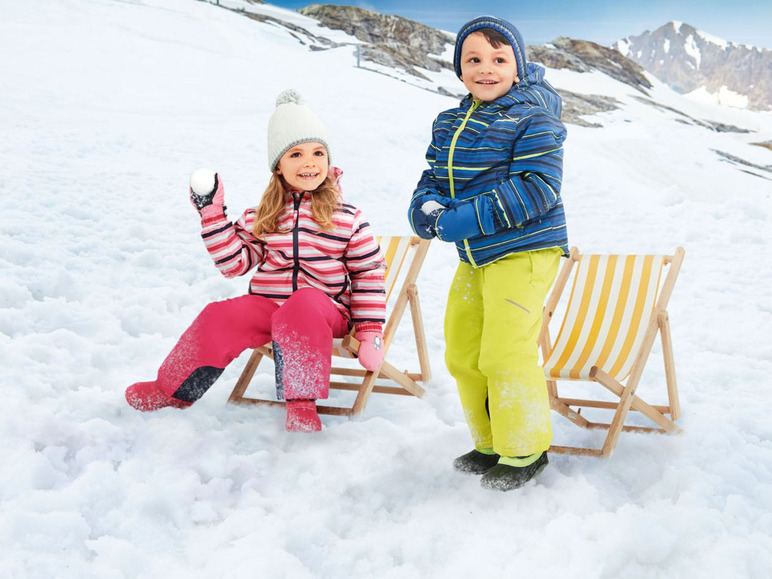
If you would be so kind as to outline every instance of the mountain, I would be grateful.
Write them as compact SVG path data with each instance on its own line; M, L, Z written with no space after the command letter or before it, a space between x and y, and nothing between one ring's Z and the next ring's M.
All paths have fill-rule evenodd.
M299 43L314 51L324 51L354 47L352 54L357 66L445 96L461 98L466 92L454 76L452 59L454 35L397 15L386 15L361 7L313 4L294 12L276 9L272 5L255 0L219 0L218 5L274 27L282 29ZM636 99L653 107L679 114L680 121L724 132L744 132L748 131L727 122L698 119L670 105L654 102L649 93L653 86L646 68L633 57L632 51L624 49L636 45L631 38L608 47L589 41L560 37L547 44L526 46L528 61L537 62L550 69L584 73L598 72L635 90ZM563 118L565 122L591 128L602 126L591 117L620 108L621 102L613 96L593 91L576 91L563 87L560 92L564 102ZM691 40L684 40L686 54L695 54ZM672 23L671 30L690 31L690 27ZM700 35L716 44L723 42L695 31L690 36ZM671 40L665 40L666 53L679 54L679 50L670 50ZM677 82L674 90L682 91Z
M340 30L355 37L363 43L362 57L367 60L392 67L400 67L417 77L426 78L418 69L424 69L437 72L443 68L452 70L452 62L443 57L449 46L453 46L454 36L446 32L435 29L403 17L392 15L384 15L374 11L352 6L338 6L313 4L300 10L301 14L318 20L321 25L331 29Z
M741 45L723 40L681 22L671 22L652 32L647 31L640 35L628 37L617 42L615 46L623 55L638 63L649 72L682 94L691 93L697 97L709 97L716 102L749 109L765 111L772 110L772 51L746 45Z
M357 7L313 4L298 11L303 15L315 20L321 27L351 35L358 48L358 57L369 67L375 67L380 72L443 94L460 98L465 92L453 75L447 76L452 82L433 81L430 73L453 72L452 54L455 37L451 34L397 15L384 15L374 11ZM641 66L621 55L615 50L590 42L565 38L560 38L547 45L527 46L528 59L551 68L585 72L597 70L646 94L646 89L652 88ZM582 95L566 90L561 93L564 99L564 120L584 126L597 126L583 117L615 109L618 104L612 99L598 95ZM326 41L324 47L342 46ZM314 38L318 45L322 38L317 32Z
M231 0L236 10L256 20L284 28L302 44L308 44L312 50L327 50L355 45L357 65L446 96L460 98L466 93L453 74L452 54L455 36L398 15L386 15L359 7L313 4L302 9L289 18L286 13L272 12L269 4L237 3ZM549 44L526 46L528 59L551 69L587 73L597 71L636 90L637 98L656 107L647 96L652 85L643 67L617 50L588 41L559 37ZM621 103L611 96L588 92L581 93L562 88L564 121L586 127L600 127L596 121L588 120L592 116L617 109ZM728 124L697 120L684 113L679 113L684 121L726 131L741 130Z

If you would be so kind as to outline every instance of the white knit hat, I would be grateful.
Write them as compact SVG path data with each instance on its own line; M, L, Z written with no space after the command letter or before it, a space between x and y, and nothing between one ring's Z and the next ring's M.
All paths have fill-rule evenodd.
M319 119L305 104L303 97L293 89L289 89L282 92L277 98L275 111L269 120L267 142L267 152L269 169L273 172L281 157L291 148L298 144L308 142L320 142L326 149L329 160L330 152L327 142L327 132Z

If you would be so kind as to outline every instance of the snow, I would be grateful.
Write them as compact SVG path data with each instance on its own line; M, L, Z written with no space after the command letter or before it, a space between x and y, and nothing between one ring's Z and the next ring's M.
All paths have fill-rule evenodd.
M706 87L701 87L684 95L688 99L701 102L715 103L721 105L739 108L746 108L748 104L748 97L733 91L724 85L720 88L718 92L709 92Z
M244 294L248 280L219 277L201 243L197 216L188 199L188 177L195 168L208 165L221 174L231 216L256 203L266 184L265 133L277 94L286 88L296 88L329 128L334 161L345 170L344 193L383 234L408 234L404 210L420 173L434 115L456 101L375 72L356 68L351 46L313 52L282 28L195 0L41 0L4 3L0 31L0 270L0 543L0 577L558 577L768 577L772 564L772 433L769 389L772 372L772 270L765 262L772 246L770 150L751 144L772 140L772 116L687 100L656 82L650 97L664 108L640 101L642 94L601 75L547 72L557 89L616 96L623 108L592 118L604 128L569 127L563 188L571 243L588 252L669 252L682 244L687 255L669 307L685 430L678 437L624 433L610 460L554 455L538 480L505 495L480 489L478 478L453 473L450 463L471 445L453 383L443 365L442 321L446 293L457 262L454 248L434 242L418 283L433 373L425 399L375 395L359 418L324 417L320 435L285 433L280 409L233 407L224 403L246 359L236 361L192 409L140 414L124 403L123 390L132 382L151 378L177 338L207 302ZM655 349L638 393L659 404L663 371ZM554 416L555 444L601 440ZM753 133L711 132L689 118L734 124ZM389 352L398 365L414 360L404 333ZM751 172L715 153L720 150L762 168ZM271 389L272 370L260 368L255 387ZM303 18L271 6L276 17Z
M612 47L619 51L622 55L627 57L631 52L631 43L629 39L621 39L616 42Z
M697 44L693 35L689 34L684 41L684 49L686 53L694 59L695 63L695 69L699 70L701 61L701 52Z
M703 31L698 30L697 33L701 38L707 42L717 45L719 48L726 49L730 46L729 42L719 37L710 34Z

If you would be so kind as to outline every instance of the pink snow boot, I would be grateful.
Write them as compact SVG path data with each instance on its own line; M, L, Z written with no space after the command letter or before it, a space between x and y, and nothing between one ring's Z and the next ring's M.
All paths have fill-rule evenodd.
M141 382L132 385L126 389L125 395L128 403L135 409L145 412L158 410L165 407L186 408L192 405L192 403L177 399L166 394L157 386L156 382Z
M293 432L312 432L321 431L322 428L321 421L317 413L315 401L313 400L294 399L286 401L286 409L287 413L286 422L286 430Z

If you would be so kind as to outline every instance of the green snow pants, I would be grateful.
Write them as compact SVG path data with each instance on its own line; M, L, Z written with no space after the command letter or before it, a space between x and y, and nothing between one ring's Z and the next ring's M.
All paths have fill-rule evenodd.
M462 406L476 449L492 448L501 456L525 456L549 449L552 437L550 409L545 377L539 362L538 339L546 294L556 277L562 252L558 247L542 250L513 254L480 268L460 263L449 293L445 319L446 364L450 373L456 380Z

